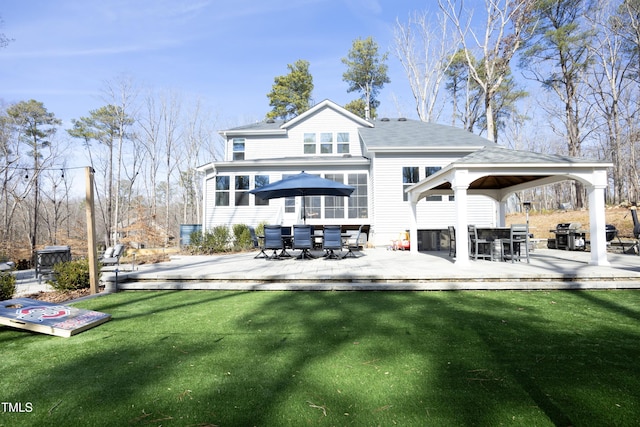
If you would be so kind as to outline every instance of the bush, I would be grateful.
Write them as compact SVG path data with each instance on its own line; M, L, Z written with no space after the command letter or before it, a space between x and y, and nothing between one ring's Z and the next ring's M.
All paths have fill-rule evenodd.
M208 253L226 252L230 250L229 245L231 238L231 234L228 226L225 225L215 226L212 232L205 233L203 245L204 250Z
M89 262L86 260L81 260L58 263L53 266L53 272L54 280L47 281L56 291L70 291L80 289L89 288L90 284Z
M224 225L217 226L211 231L204 232L204 236L201 232L194 232L190 234L190 243L189 247L191 252L198 254L209 254L221 252L226 252L230 249L229 244L231 240L231 234L228 226Z
M16 279L14 275L9 272L2 272L0 275L0 300L4 300L11 299L16 289L15 282L16 284Z
M256 234L259 236L264 236L264 226L270 224L266 221L261 221L256 228Z
M190 238L189 243L189 247L191 251L195 253L199 252L202 246L203 242L203 235L201 231L194 231L190 233L189 238Z
M250 249L253 245L249 228L247 225L243 224L233 224L234 245L234 249L240 251L246 250Z

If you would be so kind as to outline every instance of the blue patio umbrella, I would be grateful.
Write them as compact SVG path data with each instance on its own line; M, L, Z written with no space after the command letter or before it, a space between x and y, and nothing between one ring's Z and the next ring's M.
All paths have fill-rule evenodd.
M348 197L355 189L354 187L314 175L303 172L288 177L270 184L248 191L262 199L303 196L303 218L306 223L306 217L304 205L304 196L318 196L322 195L331 196L341 196Z

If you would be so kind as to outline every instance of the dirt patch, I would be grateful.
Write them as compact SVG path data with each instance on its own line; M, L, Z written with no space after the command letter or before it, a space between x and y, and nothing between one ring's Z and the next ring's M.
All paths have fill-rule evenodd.
M555 238L555 235L549 231L555 229L558 223L580 223L583 230L589 230L590 223L588 210L575 210L567 211L530 212L529 221L532 232L535 238ZM607 207L605 211L606 224L612 224L616 227L621 238L633 238L633 221L628 208L624 207ZM523 224L527 221L525 213L519 213L506 215L506 225L515 224Z
M90 296L90 291L88 288L64 292L60 291L48 291L46 292L42 291L28 295L23 297L41 301L55 303L60 303L72 300L86 296Z

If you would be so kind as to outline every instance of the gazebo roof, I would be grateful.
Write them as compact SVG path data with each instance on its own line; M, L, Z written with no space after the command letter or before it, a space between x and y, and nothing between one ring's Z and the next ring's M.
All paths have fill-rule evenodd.
M579 180L586 188L589 199L591 257L591 263L595 265L607 265L605 230L604 197L607 184L607 170L613 166L611 163L563 156L515 150L490 145L452 162L443 169L406 189L409 197L412 220L411 225L411 240L417 240L417 211L416 206L419 200L431 194L454 194L456 218L454 224L456 231L456 264L464 265L468 263L468 241L467 194L485 195L492 198L500 203L500 223L504 225L505 202L511 193L543 185L568 180ZM417 252L412 245L411 250Z
M561 155L547 154L521 150L516 150L496 145L488 145L483 149L479 150L464 157L452 163L455 164L507 164L511 165L518 164L528 164L532 165L539 164L551 165L588 164L592 164L596 163L599 165L603 164L598 161Z
M523 189L573 179L590 181L587 176L597 170L606 171L612 164L594 160L519 150L514 150L494 145L489 145L453 162L437 173L408 188L407 192L417 194L418 200L431 194L450 193L452 189L452 182L457 171L462 170L468 171L471 176L468 189L471 194L485 194L498 200L512 193Z

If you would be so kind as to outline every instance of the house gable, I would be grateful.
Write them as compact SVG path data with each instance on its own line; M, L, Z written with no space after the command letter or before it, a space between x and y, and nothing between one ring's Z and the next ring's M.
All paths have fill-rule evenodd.
M242 161L264 159L274 159L290 157L336 156L362 156L358 130L363 127L372 127L372 124L332 102L327 100L318 104L304 113L289 121L267 120L257 123L218 132L225 138L225 161Z

